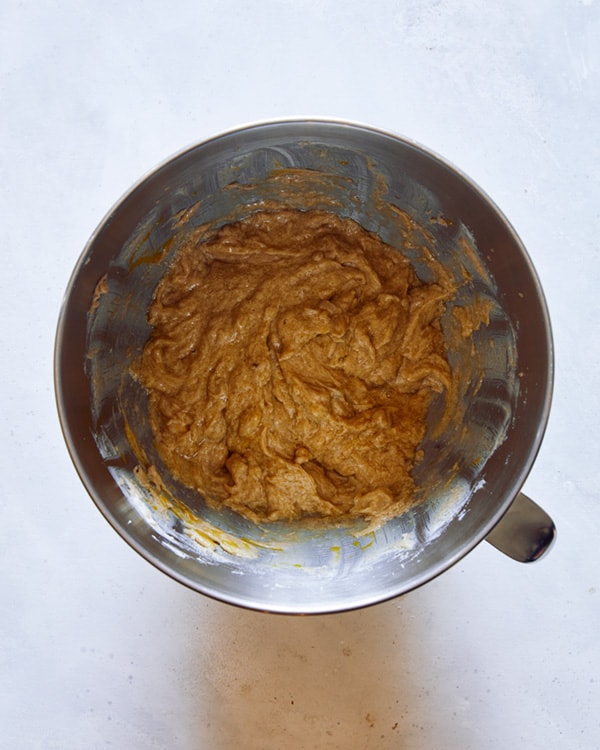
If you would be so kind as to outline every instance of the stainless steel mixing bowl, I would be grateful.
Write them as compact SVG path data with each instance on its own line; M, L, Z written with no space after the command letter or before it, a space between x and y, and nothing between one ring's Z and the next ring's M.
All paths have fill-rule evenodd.
M289 613L332 612L368 605L405 593L445 571L485 538L519 560L536 560L550 544L555 530L547 515L520 492L540 446L549 413L553 374L551 330L543 292L529 257L512 227L491 200L464 175L435 155L402 138L361 125L327 120L266 122L225 133L175 156L144 178L119 201L94 232L74 270L59 319L55 357L55 377L58 409L67 445L79 475L92 498L116 531L152 564L192 589L228 602L262 610ZM490 322L468 336L456 337L456 317L450 304L443 322L451 363L463 372L452 419L442 426L443 398L431 407L429 430L423 444L424 457L415 473L422 502L411 511L370 532L361 523L327 530L280 523L258 526L230 512L211 509L198 494L178 484L162 467L160 481L152 480L148 466L160 467L148 428L146 395L128 372L150 334L146 315L156 284L166 270L185 228L216 226L257 209L265 200L300 208L318 205L352 218L409 254L420 276L428 276L422 248L434 254L462 285L456 306L482 299L490 301Z

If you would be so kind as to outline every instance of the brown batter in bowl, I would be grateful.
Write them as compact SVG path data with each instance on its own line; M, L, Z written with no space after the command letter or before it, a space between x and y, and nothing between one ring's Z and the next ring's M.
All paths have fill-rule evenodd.
M291 521L305 517L340 521L358 517L380 523L406 510L417 501L412 473L426 429L427 414L433 395L450 388L451 376L440 319L457 288L446 273L427 283L420 280L407 257L355 222L324 210L259 210L204 237L197 231L184 241L157 288L148 316L153 332L133 370L148 393L150 421L157 452L172 476L201 493L215 508L224 505L254 521Z

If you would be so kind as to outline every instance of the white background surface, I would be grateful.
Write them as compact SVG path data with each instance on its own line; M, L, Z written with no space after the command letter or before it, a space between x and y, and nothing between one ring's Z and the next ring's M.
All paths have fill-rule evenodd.
M0 334L1 338L0 567L0 747L15 750L73 750L81 748L295 750L299 748L502 750L506 748L596 750L600 745L600 518L600 333L600 99L600 3L595 0L443 0L380 2L151 2L3 2L0 6ZM118 197L158 162L187 145L248 121L299 114L327 115L361 121L414 138L454 162L484 188L508 216L529 249L546 292L554 328L557 368L554 404L546 439L525 489L553 515L560 535L548 558L529 567L512 562L484 543L438 580L402 598L367 610L333 616L293 618L246 612L195 595L143 562L109 527L89 500L70 463L57 422L52 383L53 339L58 312L69 275L89 235Z

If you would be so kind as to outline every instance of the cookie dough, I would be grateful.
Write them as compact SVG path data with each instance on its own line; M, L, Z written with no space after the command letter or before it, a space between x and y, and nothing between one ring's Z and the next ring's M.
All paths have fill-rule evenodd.
M439 319L453 293L447 282L422 283L405 256L356 223L326 211L260 210L199 240L191 237L183 243L157 288L148 318L153 330L134 372L148 392L151 427L160 461L177 479L200 492L213 507L225 506L258 523L309 518L343 521L359 517L372 521L385 520L406 510L415 502L415 486L411 473L420 456L419 446L425 434L427 410L434 395L449 387L451 376Z

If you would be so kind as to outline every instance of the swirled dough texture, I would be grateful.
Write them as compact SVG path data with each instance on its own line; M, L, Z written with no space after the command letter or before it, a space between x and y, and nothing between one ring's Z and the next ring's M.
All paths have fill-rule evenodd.
M426 414L433 395L448 386L450 375L439 319L452 292L444 283L422 283L405 256L354 222L325 211L257 211L245 219L222 227L208 238L184 243L158 286L148 315L153 331L134 372L148 392L151 426L157 451L168 470L183 483L198 490L214 506L225 505L255 522L315 518L339 521L360 517L380 522L404 511L415 502L415 485L411 475L425 431Z

